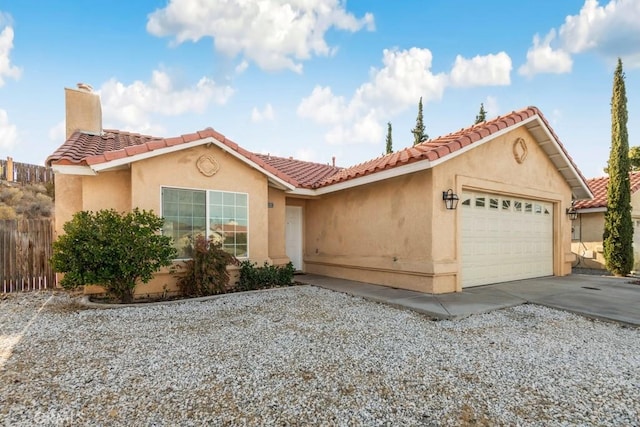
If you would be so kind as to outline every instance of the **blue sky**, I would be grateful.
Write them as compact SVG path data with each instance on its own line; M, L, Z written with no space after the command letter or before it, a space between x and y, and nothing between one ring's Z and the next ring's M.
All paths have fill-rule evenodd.
M239 0L75 0L48 2L37 0L9 0L0 2L0 159L9 156L20 162L41 164L64 140L64 89L82 82L91 84L102 100L105 127L167 137L212 127L249 150L329 164L334 155L338 166L349 166L379 156L384 150L387 122L392 122L394 149L411 145L419 98L423 97L426 132L433 138L472 125L482 102L490 118L532 105L539 107L586 178L601 176L609 154L611 85L617 57L623 58L628 100L630 145L640 145L640 0L546 0L477 2L441 0L392 1L284 0L243 1Z

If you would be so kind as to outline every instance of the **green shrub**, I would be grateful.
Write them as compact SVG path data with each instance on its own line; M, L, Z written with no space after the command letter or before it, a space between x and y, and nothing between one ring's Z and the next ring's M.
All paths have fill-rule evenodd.
M270 265L266 261L262 267L257 267L257 264L247 260L240 262L240 278L237 286L237 290L244 291L268 288L282 286L291 286L293 279L295 268L291 262L283 266Z
M223 250L221 244L207 239L201 235L197 235L193 243L191 253L192 259L185 261L185 273L178 276L177 283L182 294L186 296L195 297L213 295L227 292L229 281L229 274L227 270L227 265L237 265L237 261L235 257Z
M71 220L64 224L64 233L53 244L53 254L51 262L55 270L65 274L60 284L67 289L93 284L102 286L111 295L126 303L133 300L134 291L138 281L148 282L161 267L171 265L176 253L170 237L159 235L164 220L150 211L141 211L136 208L131 212L121 214L112 209L95 212L81 211L75 214Z

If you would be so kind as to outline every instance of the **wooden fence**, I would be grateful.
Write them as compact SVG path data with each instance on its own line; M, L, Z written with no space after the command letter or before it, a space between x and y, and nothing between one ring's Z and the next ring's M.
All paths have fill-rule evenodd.
M52 183L54 179L54 175L52 169L48 167L24 163L14 162L12 158L8 156L7 160L0 160L0 180L25 184L43 183Z
M52 245L54 233L54 225L52 220L0 220L0 291L5 293L54 288L57 284L55 274L49 262L52 252Z

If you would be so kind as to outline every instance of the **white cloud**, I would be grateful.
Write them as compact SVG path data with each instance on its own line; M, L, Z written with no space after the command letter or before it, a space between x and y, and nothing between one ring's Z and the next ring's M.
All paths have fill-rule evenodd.
M594 49L602 52L615 47L615 44L621 43L624 45L633 43L637 44L640 38L640 27L638 23L640 19L640 3L636 0L613 0L604 6L600 6L596 0L587 0L578 15L567 16L559 32L565 46L571 53L579 53Z
M242 74L247 69L249 65L248 61L244 60L243 60L236 66L235 70L237 74Z
M10 149L17 144L18 140L18 134L16 126L10 123L7 112L0 108L0 148L6 149Z
M201 78L196 85L189 87L176 87L168 74L162 71L155 70L152 74L151 82L146 83L138 80L127 86L113 78L103 84L98 92L101 97L104 116L107 125L110 121L118 126L122 125L128 130L140 132L161 131L162 127L151 123L151 115L155 114L167 116L175 116L187 113L202 113L212 103L225 104L234 92L230 86L220 86L206 77Z
M432 64L432 53L427 49L412 48L408 50L383 50L383 67L379 69L371 69L370 80L359 87L350 100L334 95L330 87L316 87L310 95L302 100L298 107L297 112L300 117L311 119L317 123L331 126L325 136L326 141L333 144L352 143L378 143L384 136L384 126L391 116L396 115L410 107L416 107L419 97L423 96L423 103L441 99L447 80L446 74L433 74L430 69Z
M344 97L333 95L331 88L327 87L322 87L316 86L309 97L303 99L298 107L297 112L299 116L311 119L316 122L322 124L336 124L341 122L344 118L343 114L346 112L347 108Z
M435 74L431 71L432 63L432 53L429 49L412 48L408 50L383 50L383 67L379 69L371 68L369 81L357 88L350 99L334 94L330 87L316 86L310 95L301 101L296 112L299 116L329 127L325 137L326 142L333 144L369 143L376 144L384 139L387 121L410 108L416 108L419 98L423 97L423 105L441 99L447 86L454 84L458 86L481 86L510 84L511 59L503 52L494 55L478 56L469 61L459 56L450 76L444 73Z
M497 98L488 95L484 103L484 107L486 112L486 116L487 120L489 120L499 114L500 108L498 103Z
M369 143L373 144L378 143L381 138L384 134L385 128L380 122L380 118L376 116L375 110L371 110L365 115L358 118L351 123L337 126L331 129L326 135L325 139L330 144Z
M569 54L561 49L553 49L550 44L556 37L555 30L551 30L542 42L537 34L533 37L533 46L527 51L527 62L518 69L519 74L529 77L539 73L553 73L557 74L568 73L571 71L573 62Z
M491 54L483 56L478 55L469 60L459 55L456 58L450 77L452 85L456 87L490 86L493 85L510 85L510 74L512 67L512 61L508 54L501 52L497 54Z
M254 107L252 111L251 120L254 122L271 121L275 119L275 112L271 104L269 102L261 112L258 108Z
M295 159L306 161L316 161L314 160L316 157L316 153L313 149L309 148L299 148L295 153Z
M335 48L330 47L325 40L325 33L332 28L354 32L364 29L374 30L374 15L367 13L363 18L357 18L345 9L346 2L339 0L293 0L289 1L275 0L248 1L238 0L171 0L167 6L150 14L147 24L147 32L157 36L173 36L176 45L187 41L195 42L208 36L213 39L216 50L230 57L235 57L239 55L254 62L260 67L267 70L289 69L296 72L302 72L301 61L309 59L314 55L327 56L335 53Z
M541 44L538 36L534 37L534 43L527 53L527 63L518 69L521 74L531 76L537 73L549 73L568 72L571 68L571 55L589 52L594 52L611 61L618 57L622 58L626 66L640 68L640 0L611 0L605 6L600 6L597 0L585 0L584 5L577 15L569 15L557 31L552 28ZM554 40L557 33L558 39Z
M56 142L60 144L66 139L66 133L65 120L62 120L49 129L48 136L50 140Z
M0 34L0 88L5 84L4 78L8 78L19 79L21 75L21 68L11 64L10 53L13 48L13 43L14 33L13 28L9 25L5 25ZM4 22L10 21L8 15L4 14L0 12L0 27L2 27Z

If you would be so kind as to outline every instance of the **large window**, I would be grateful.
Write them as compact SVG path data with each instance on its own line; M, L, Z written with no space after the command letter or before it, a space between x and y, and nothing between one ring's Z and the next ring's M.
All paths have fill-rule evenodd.
M166 221L162 233L172 237L180 259L191 257L194 238L198 235L204 235L221 244L224 250L237 257L248 257L248 196L244 193L240 193L206 190L194 190L162 187L162 215Z

